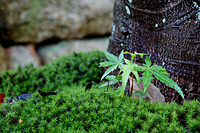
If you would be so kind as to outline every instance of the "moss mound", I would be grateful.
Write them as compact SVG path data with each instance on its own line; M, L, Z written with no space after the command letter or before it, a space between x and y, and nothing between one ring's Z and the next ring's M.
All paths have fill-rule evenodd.
M91 51L93 52L81 53L77 54L75 53L66 57L63 57L57 60L50 64L45 65L44 67L38 68L33 67L31 64L26 66L23 70L19 65L18 69L14 70L6 71L0 76L0 92L5 92L6 96L10 96L19 95L25 93L32 93L36 91L36 89L40 88L44 91L53 91L65 85L71 86L72 85L85 85L91 82L95 83L99 82L102 75L102 68L98 67L100 62L104 61L104 56L103 52L97 51Z
M7 71L0 76L0 91L4 91L7 96L19 95L25 93L33 94L34 96L26 101L18 101L11 105L5 103L0 106L0 132L121 132L179 132L183 133L200 131L200 101L188 101L181 105L174 103L151 103L144 101L140 103L138 99L134 99L126 97L118 97L111 88L106 94L105 92L106 88L96 89L99 81L102 75L102 70L98 67L100 62L102 62L104 58L104 53L97 51L77 54L75 53L69 56L59 59L52 63L40 68L36 68L31 65L26 66L23 70L19 66L17 70ZM63 91L55 95L43 97L36 92L38 88L45 92L56 91L62 89ZM93 89L89 91L85 92L85 85L91 82L94 83ZM4 99L7 100L9 96Z
M142 132L179 132L183 133L190 132L196 132L200 131L200 103L196 101L185 102L182 106L175 103L150 103L143 100L140 104L138 99L131 99L127 97L120 97L114 94L112 89L107 93L104 92L105 89L93 89L90 91L85 92L84 87L78 87L68 88L64 87L65 89L57 95L44 97L35 94L35 97L26 101L19 101L12 105L6 104L4 105L4 109L0 118L0 132L64 132L68 131L81 132ZM19 122L20 118L23 122Z

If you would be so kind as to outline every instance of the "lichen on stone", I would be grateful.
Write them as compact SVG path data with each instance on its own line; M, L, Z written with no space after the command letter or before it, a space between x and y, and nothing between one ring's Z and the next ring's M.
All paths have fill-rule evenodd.
M132 0L128 0L130 4L131 2L132 4Z
M163 21L164 24L166 21L165 17L162 21Z
M116 27L114 23L112 25L112 34L113 34L115 30L115 26Z
M125 8L127 12L127 14L131 15L129 14L131 14L130 10L128 6L125 6Z

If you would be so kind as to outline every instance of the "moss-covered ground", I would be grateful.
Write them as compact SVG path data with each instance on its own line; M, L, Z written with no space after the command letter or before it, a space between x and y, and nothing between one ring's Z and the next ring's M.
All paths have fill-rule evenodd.
M0 106L0 132L120 132L153 132L157 133L164 132L168 132L189 133L187 132L198 133L200 130L200 101L187 101L180 105L173 103L150 103L144 100L140 103L138 99L118 96L114 91L114 88L109 88L108 93L106 88L98 89L100 79L102 74L102 70L98 68L98 64L103 61L103 53L99 52L88 53L74 54L68 57L64 57L50 64L48 64L41 68L35 68L31 66L27 66L24 70L20 68L16 70L5 72L1 77L1 82L0 89L5 92L6 96L5 101L16 94L29 93L34 95L32 98L25 101L20 100L11 105L5 103ZM56 95L54 95L43 97L36 91L38 88L46 92L55 91L62 89L63 90ZM85 92L85 87L88 82L92 82L93 86L91 90Z

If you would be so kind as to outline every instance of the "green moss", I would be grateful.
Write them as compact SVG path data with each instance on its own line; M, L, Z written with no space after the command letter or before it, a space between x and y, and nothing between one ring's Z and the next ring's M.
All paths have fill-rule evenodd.
M75 132L142 132L179 132L183 133L190 132L198 132L200 129L200 105L199 101L195 101L185 102L182 106L175 103L151 103L144 101L140 103L138 99L131 99L127 97L120 97L114 94L112 89L110 89L108 94L103 91L107 88L99 89L93 88L92 90L85 92L84 87L77 86L69 87L62 86L63 91L54 96L42 97L35 93L35 98L30 99L27 101L19 101L12 105L3 105L5 107L0 116L0 132L49 132L64 132L68 131ZM23 123L19 123L19 119L23 119ZM0 110L2 110L2 106Z
M115 91L111 88L108 93L105 93L106 88L97 89L98 84L93 86L92 90L85 92L85 85L90 82L98 83L102 74L102 70L98 67L99 63L103 61L104 57L103 52L94 51L86 53L74 54L67 57L63 57L50 64L46 64L44 67L36 68L31 65L26 66L23 70L19 66L17 70L5 71L0 77L0 89L5 92L7 96L24 93L29 93L34 95L34 97L25 101L17 101L12 105L4 103L3 105L0 105L0 132L82 132L179 132L183 133L192 132L198 132L200 129L200 101L188 101L183 103L183 105L179 105L175 103L150 103L145 101L139 102L139 100L126 97L120 97L113 92ZM44 91L56 91L62 89L62 91L56 95L44 97L40 96L36 91L37 87ZM5 101L9 99L11 97L6 97ZM20 118L23 122L19 123Z
M35 92L38 88L45 91L53 91L65 85L71 86L81 84L81 85L85 85L91 82L96 83L100 82L100 78L102 75L102 68L99 68L99 63L103 61L104 57L103 52L98 51L94 51L92 52L76 54L69 55L68 57L63 57L57 60L50 64L45 65L45 66L40 68L36 68L31 65L28 65L23 69L19 67L15 70L7 71L3 72L1 76L0 77L0 92L3 91L7 96L11 96L18 95L25 93L31 93Z

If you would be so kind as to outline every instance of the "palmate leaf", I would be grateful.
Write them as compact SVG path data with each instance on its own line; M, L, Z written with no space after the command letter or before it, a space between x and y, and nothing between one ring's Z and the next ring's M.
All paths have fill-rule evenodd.
M123 49L121 53L119 56L119 60L120 62L123 61L124 57L124 54Z
M148 68L149 67L150 67L152 63L151 62L150 58L148 56L145 58L145 62Z
M101 80L105 77L111 72L115 70L118 66L118 64L117 64L110 66L103 75L101 79Z
M126 64L128 65L126 66L129 66L131 70L131 71L135 76L136 80L139 81L139 77L138 73L136 69L138 66L136 63L132 63L130 60L124 59Z
M145 93L148 87L151 82L151 81L153 78L153 77L150 71L148 69L141 75L143 75L142 79L144 88L144 91Z
M117 77L113 75L110 75L105 78L110 81L108 82L110 83L107 82L101 85L99 88L107 86L109 83L109 85L113 85L117 83L117 82L121 82L122 78L121 76L117 76Z
M136 81L140 82L139 81L139 75L136 69L138 66L138 65L134 63L135 64L131 64L131 71L134 75L136 79Z
M145 72L141 75L143 75L142 80L144 88L143 87L144 91L145 93L148 87L151 82L151 81L153 78L153 77L150 71L149 70L150 67L152 63L151 62L150 58L148 57L146 57L145 60L146 65L140 66L135 70L142 71L143 71Z
M144 66L139 66L134 70L139 71L145 71L146 69L146 67Z
M135 91L135 93L131 96L133 97L140 93L141 90L139 90Z
M129 64L128 62L126 63L130 65L124 65L120 71L119 74L122 72L123 72L122 75L122 87L121 91L122 91L121 94L124 94L122 92L124 92L126 86L128 81L128 79L131 73L132 72L135 76L138 82L139 80L139 76L138 72L133 69L139 65L135 64Z
M101 62L99 66L100 67L106 67L116 64L114 62L110 62L106 61L107 62Z
M122 74L122 92L125 90L128 79L129 76L131 72L131 67L127 65L124 65L122 68L123 73Z
M160 72L155 71L150 69L151 73L158 79L162 82L166 84L168 86L174 89L180 94L183 99L184 97L183 93L181 89L172 79Z
M118 57L114 55L109 53L106 51L105 50L105 55L106 57L109 61L118 62Z
M140 79L139 75L137 71L133 71L132 69L132 72L134 75L136 79L136 83L137 81L139 84Z
M146 92L142 90L139 90L135 91L135 93L131 96L133 97L137 95L138 93L140 96L140 102L142 100L144 95L145 95L152 99L152 97Z
M127 52L123 52L126 54L130 54L131 56L131 61L132 63L134 59L138 54L142 59L144 55L148 55L149 54L141 53L137 53L136 51L133 53Z
M127 65L124 65L120 71L119 74L123 71L122 76L122 84L121 94L123 94L122 92L124 92L128 79L129 76L131 72L131 66ZM123 96L124 95L122 95L122 96Z
M119 81L115 80L112 80L114 81L109 81L109 85L113 85L117 83ZM100 86L99 87L99 88L103 87L108 86L108 82L105 83Z
M124 56L123 55L123 50L121 53L119 57L119 58L116 56L107 52L108 51L105 51L105 55L106 57L109 61L104 62L100 63L100 66L98 67L109 67L103 75L101 79L101 80L107 76L108 74L116 69L117 69L117 67L121 68L124 64L123 65L123 60Z
M124 59L124 60L127 65L131 65L132 64L128 59Z
M153 65L151 68L151 70L152 70L163 73L164 74L168 74L168 72L162 67L157 65Z
M116 76L114 75L110 75L105 78L110 81L112 80L116 80Z

